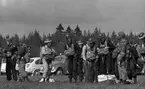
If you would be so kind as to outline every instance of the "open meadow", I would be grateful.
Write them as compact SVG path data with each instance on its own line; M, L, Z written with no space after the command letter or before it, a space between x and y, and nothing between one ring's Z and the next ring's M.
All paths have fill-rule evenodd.
M55 77L56 82L54 83L40 83L38 82L39 78L37 77L29 77L34 81L28 82L16 82L12 81L10 82L6 81L6 77L4 76L0 76L0 89L145 89L145 76L139 76L138 79L138 84L123 85L119 84L115 84L111 81L108 81L102 82L98 84L94 84L80 83L69 83L68 80L67 76L59 76Z

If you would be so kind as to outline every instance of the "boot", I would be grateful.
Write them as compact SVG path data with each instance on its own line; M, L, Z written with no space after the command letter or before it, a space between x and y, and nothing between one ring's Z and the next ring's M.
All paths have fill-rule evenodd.
M49 81L50 82L55 82L55 80L50 78Z
M82 82L83 80L83 79L80 75L78 79L79 79L79 82Z
M40 78L42 79L38 82L44 82L45 80L45 78Z
M45 78L45 79L46 84L49 80L48 78Z
M71 79L70 77L69 82L72 83L72 78Z
M74 77L75 83L77 83L78 77Z
M128 82L133 83L134 82L133 79L129 79L125 81Z
M134 84L138 83L137 82L137 78L133 78Z
M115 79L116 84L119 84L120 82L120 80L119 79Z
M98 76L96 76L94 83L98 83Z
M123 80L123 84L129 84L131 83L125 80Z

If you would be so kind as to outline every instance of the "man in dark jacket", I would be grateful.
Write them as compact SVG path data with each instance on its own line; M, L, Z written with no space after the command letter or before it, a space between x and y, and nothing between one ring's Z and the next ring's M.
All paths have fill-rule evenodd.
M71 37L67 37L67 43L65 47L65 54L68 58L68 70L69 74L68 78L69 76L69 80L71 83L73 78L74 79L76 83L77 81L77 60L76 53L77 55L76 50L76 41L75 43ZM68 55L67 53L68 50Z
M6 56L5 54L6 60L6 73L7 79L8 81L12 80L11 76L12 77L13 76L13 80L16 81L17 79L17 75L15 67L16 67L16 52L18 51L17 47L13 44L8 44L5 51Z
M25 44L22 44L21 47L20 47L18 52L19 56L23 57L25 55L26 51L27 51L26 46Z
M83 78L83 61L82 54L83 42L81 41L77 41L76 48L76 53L77 67L77 74L79 78L79 81L82 82Z
M127 56L127 72L129 80L129 82L133 83L137 83L137 70L136 72L137 68L137 61L139 57L137 51L135 47L129 44L128 45L127 49L128 51L126 58Z

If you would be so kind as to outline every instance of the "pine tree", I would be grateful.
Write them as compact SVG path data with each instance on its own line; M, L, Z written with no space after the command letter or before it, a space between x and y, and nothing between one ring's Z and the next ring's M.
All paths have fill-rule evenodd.
M56 30L62 32L64 29L61 23L60 23L58 27L57 26Z
M52 38L51 33L50 35L50 31L47 36L47 38Z
M77 25L75 29L74 28L74 33L79 34L81 34L83 32L79 29L81 28Z
M82 38L82 31L81 31L79 26L77 25L75 29L74 30L74 39L77 40L81 40Z
M0 47L3 47L3 37L0 33Z
M83 36L87 36L87 34L86 30L84 30L83 35Z
M26 41L27 37L26 39L25 33L22 38L20 40L21 43L26 43L27 45Z
M72 33L72 30L70 26L68 26L66 30L67 33L70 34Z
M12 38L12 43L16 44L17 46L19 43L19 37L16 33Z
M90 30L88 30L87 34L87 38L90 38L91 36Z
M134 36L132 30L129 35L128 39L130 42L134 42Z
M93 37L96 41L99 37L100 35L100 30L96 27L93 33Z
M107 38L111 37L110 36L109 32L107 32Z
M43 34L42 41L44 42L47 38L46 34L44 32Z
M117 35L114 30L111 35L111 40L115 43L119 42L117 40Z

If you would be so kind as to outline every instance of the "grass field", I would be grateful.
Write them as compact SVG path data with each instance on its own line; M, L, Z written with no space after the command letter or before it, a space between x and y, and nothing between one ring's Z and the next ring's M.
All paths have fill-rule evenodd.
M79 83L70 83L68 82L68 78L65 76L63 76L55 77L56 81L55 83L39 83L38 80L40 78L32 77L31 76L31 80L33 80L33 82L10 82L6 81L5 76L0 76L0 89L145 89L145 76L139 76L138 79L138 84L123 85L119 84L115 84L110 81L107 81L96 84Z

